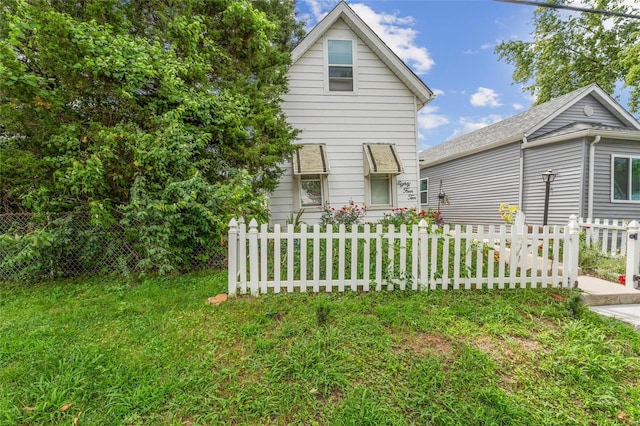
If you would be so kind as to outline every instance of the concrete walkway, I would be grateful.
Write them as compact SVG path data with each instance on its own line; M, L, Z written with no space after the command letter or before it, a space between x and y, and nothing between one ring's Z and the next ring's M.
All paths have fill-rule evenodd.
M632 289L620 284L588 276L578 276L578 288L581 290L583 302L593 311L602 315L612 317L631 324L636 330L640 330L640 290Z

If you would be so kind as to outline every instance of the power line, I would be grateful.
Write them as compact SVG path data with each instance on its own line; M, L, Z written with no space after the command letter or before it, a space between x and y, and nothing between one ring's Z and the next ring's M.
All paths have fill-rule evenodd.
M540 7L544 7L556 9L561 9L589 13L593 13L608 16L615 16L633 19L640 19L640 15L625 13L621 12L587 8L580 7L561 4L544 3L535 1L525 0L493 0L495 1L511 3L528 5Z

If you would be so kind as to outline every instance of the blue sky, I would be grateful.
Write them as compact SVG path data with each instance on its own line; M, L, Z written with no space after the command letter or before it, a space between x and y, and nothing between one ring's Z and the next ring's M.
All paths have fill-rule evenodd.
M532 20L535 7L487 0L356 0L347 2L359 15L422 79L437 94L437 98L419 112L420 151L452 138L504 119L531 107L533 100L529 94L522 91L521 86L512 84L513 66L499 60L494 50L497 44L504 40L529 40L533 29ZM298 15L307 22L307 30L312 27L337 4L339 0L298 0Z

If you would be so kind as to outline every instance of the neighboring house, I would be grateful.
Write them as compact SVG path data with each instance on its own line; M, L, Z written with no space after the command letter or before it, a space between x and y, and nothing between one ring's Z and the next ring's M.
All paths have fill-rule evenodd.
M640 123L597 85L593 84L564 95L515 116L421 152L421 199L423 208L439 208L439 192L445 193L451 204L440 203L440 207L444 220L451 223L470 224L503 224L499 211L500 202L520 206L528 223L541 224L543 217L545 190L542 173L551 168L557 175L551 186L548 224L565 224L572 213L585 218L640 219Z
M366 221L375 221L395 207L418 207L418 181L419 177L417 111L434 98L434 94L381 40L345 2L341 2L320 22L306 36L292 52L292 65L288 73L289 91L283 98L282 108L290 124L300 131L296 143L302 146L293 157L293 164L283 164L284 173L277 188L270 196L271 223L283 223L292 215L304 209L302 220L310 224L318 223L325 203L337 209L351 202L367 206Z

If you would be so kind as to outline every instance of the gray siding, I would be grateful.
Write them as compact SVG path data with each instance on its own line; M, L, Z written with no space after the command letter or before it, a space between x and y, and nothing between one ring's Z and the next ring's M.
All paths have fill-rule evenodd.
M526 216L527 223L536 224L541 224L543 220L545 185L542 179L542 173L551 168L557 175L551 186L549 205L548 223L557 225L566 224L570 215L582 215L583 196L582 183L586 181L585 164L586 152L584 140L577 140L524 149L524 169L523 202L522 209Z
M627 125L623 123L606 108L602 103L595 99L592 95L588 95L579 101L545 125L531 134L528 138L531 140L570 124L577 122L582 122L597 123L610 126L625 127ZM588 104L593 110L593 114L590 116L585 115L584 109Z
M595 153L595 174L594 197L594 218L609 219L619 219L640 220L640 201L622 202L619 201L611 202L611 163L613 155L632 156L640 157L640 142L634 141L626 141L603 139L600 143L596 144Z
M508 145L422 169L420 178L429 178L429 184L428 205L421 205L423 209L431 208L435 210L438 206L438 194L441 180L443 190L450 197L451 205L441 205L440 209L444 219L447 223L458 224L502 224L499 211L499 203L517 204L518 199L520 142Z

